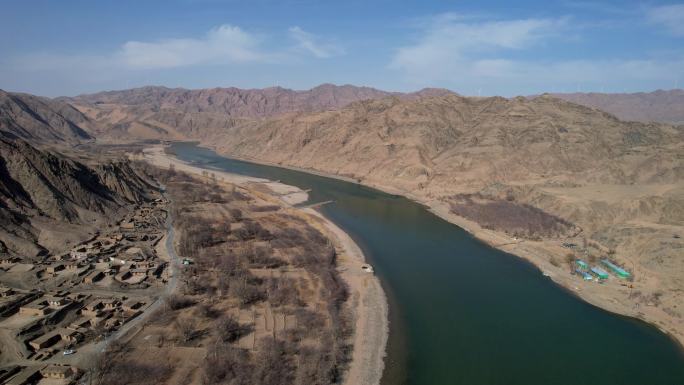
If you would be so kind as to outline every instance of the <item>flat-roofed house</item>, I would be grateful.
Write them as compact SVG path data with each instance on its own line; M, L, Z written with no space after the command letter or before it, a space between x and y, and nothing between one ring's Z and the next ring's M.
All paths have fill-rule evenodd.
M20 258L8 256L0 256L0 266L4 266L11 265L15 263L17 263L21 261Z
M49 311L48 302L44 299L39 297L39 299L20 307L19 313L23 315L40 316L46 315Z
M61 340L61 336L59 330L53 331L42 335L35 339L29 342L29 344L35 351L49 347L55 344Z
M104 307L102 303L102 300L97 299L92 301L85 306L81 309L81 314L88 317L95 317L100 315L101 314Z
M121 303L118 299L112 298L103 300L102 299L102 303L104 307L104 310L113 310L117 308Z
M70 329L64 328L65 329L60 329L59 332L61 339L69 343L76 343L81 340L82 336L79 332Z
M49 379L62 380L71 378L75 377L79 370L74 367L69 365L59 364L51 364L40 370L40 373L43 378Z
M104 275L102 271L94 270L88 274L83 278L83 282L89 284L91 284L100 280L104 278Z
M135 299L129 299L124 302L123 302L122 306L123 310L128 311L133 311L139 309L142 305L142 304L139 300Z
M92 325L91 318L84 317L80 317L80 318L74 321L70 324L69 324L68 328L74 330L87 329L94 325L93 324Z
M54 274L65 269L65 265L62 263L56 263L51 265L46 268L46 271L51 274Z

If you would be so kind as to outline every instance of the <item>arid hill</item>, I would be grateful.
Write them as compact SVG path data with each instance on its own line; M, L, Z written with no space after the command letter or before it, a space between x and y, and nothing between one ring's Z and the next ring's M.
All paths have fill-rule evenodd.
M288 112L309 112L340 108L359 100L376 99L392 96L400 96L410 98L420 96L433 96L452 93L448 90L436 89L426 89L410 94L387 92L368 87L360 87L349 85L338 86L331 84L323 84L309 90L299 91L277 87L258 89L220 88L192 90L177 88L173 89L153 86L119 91L111 91L63 99L79 104L115 104L131 106L146 106L158 109L173 108L186 113L208 112L224 114L231 117L248 117L252 118L273 116Z
M650 121L680 124L684 124L684 90L679 89L665 91L659 90L648 93L618 93L614 94L598 93L582 93L552 94L557 97L572 102L603 110L613 114L623 120L646 122Z
M145 200L153 187L124 161L111 161L95 160L88 164L70 158L55 152L39 149L20 139L0 135L0 209L3 220L0 224L0 250L23 256L33 256L41 253L42 249L59 250L67 248L69 241L86 237L95 225L110 222L116 219L118 212L128 205Z
M680 158L684 130L670 125L624 122L606 113L546 96L533 99L467 98L453 95L405 101L396 98L357 102L342 110L308 114L291 114L273 119L246 122L212 136L202 136L224 153L294 166L310 168L416 192L424 190L435 193L478 190L494 184L524 184L575 185L587 183L637 184L678 182L684 178L684 169Z
M75 143L93 138L81 125L88 125L88 119L79 111L67 103L60 101L26 94L10 93L0 90L0 132L7 132L28 140L46 142L64 142Z
M338 109L357 101L395 96L407 99L452 94L452 92L444 89L427 89L407 94L387 92L367 87L359 87L348 85L338 86L330 84L324 84L309 90L298 91L276 87L257 89L222 88L191 90L177 88L149 87L118 91L112 91L59 99L74 105L98 125L93 131L98 138L103 137L118 139L187 139L222 131L248 120L272 117L292 112L313 112Z

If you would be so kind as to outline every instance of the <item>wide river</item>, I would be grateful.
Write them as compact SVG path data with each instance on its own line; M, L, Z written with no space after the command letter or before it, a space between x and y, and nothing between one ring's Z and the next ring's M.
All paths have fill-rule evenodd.
M611 385L684 385L684 353L671 338L641 321L612 314L582 301L543 276L537 268L522 259L492 248L474 238L465 231L430 213L425 207L410 200L351 183L291 170L229 159L190 143L175 143L172 148L179 159L230 172L281 181L310 191L310 202L335 201L320 207L323 214L349 233L361 247L381 280L390 300L390 336L383 385L427 385L455 384L470 385Z

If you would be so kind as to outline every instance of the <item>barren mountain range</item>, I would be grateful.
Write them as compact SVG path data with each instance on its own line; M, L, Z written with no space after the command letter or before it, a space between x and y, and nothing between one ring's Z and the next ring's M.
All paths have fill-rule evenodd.
M665 123L626 121L595 107L603 107L628 120L680 121L681 104L678 91L626 96L564 95L588 107L548 95L531 98L466 98L445 90L426 90L411 94L395 94L362 87L324 85L308 91L294 91L277 88L260 90L216 89L195 91L152 87L49 100L38 98L37 106L54 113L54 124L27 129L21 123L5 124L2 129L24 137L45 138L58 127L79 127L100 141L148 139L191 139L231 156L341 176L415 198L433 207L450 206L453 212L492 230L523 238L549 252L563 240L596 245L594 252L598 257L610 251L614 259L638 271L640 289L650 295L656 292L663 304L681 303L684 291L684 261L682 257L684 230L684 127ZM679 311L667 306L650 308L648 318L661 320L661 327L684 336ZM48 121L42 111L36 121ZM13 114L11 122L22 122Z
M660 90L648 93L628 93L616 94L594 93L581 93L553 94L553 96L572 102L600 109L613 114L621 119L644 122L653 121L680 124L684 124L684 90L680 89L667 90Z

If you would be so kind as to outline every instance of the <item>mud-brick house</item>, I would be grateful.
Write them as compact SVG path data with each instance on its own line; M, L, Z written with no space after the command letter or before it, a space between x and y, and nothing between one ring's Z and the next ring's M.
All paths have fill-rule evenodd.
M63 364L52 364L40 370L41 376L46 379L62 380L74 378L79 374L78 369L72 366Z

